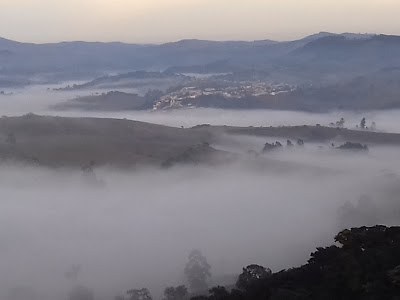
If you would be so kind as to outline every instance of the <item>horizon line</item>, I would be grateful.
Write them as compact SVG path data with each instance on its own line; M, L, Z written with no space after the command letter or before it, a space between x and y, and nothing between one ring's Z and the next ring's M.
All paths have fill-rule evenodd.
M363 36L375 36L379 35L392 36L400 36L396 34L372 33L363 33L345 32L339 33L327 31L320 31L320 32L304 36L300 38L291 40L277 40L265 38L266 39L252 39L248 40L244 39L226 39L228 40L220 39L221 40L213 39L189 38L185 38L163 42L127 42L115 40L116 41L84 40L63 40L51 42L28 42L11 39L6 37L0 36L0 41L3 40L10 42L22 44L45 45L57 44L68 43L73 43L114 44L139 45L144 45L142 46L151 45L155 45L153 46L170 44L188 41L218 42L249 42L247 43L256 42L261 42L266 41L278 43L282 42L286 42L297 41L310 37L323 34L337 35L337 36L349 34Z

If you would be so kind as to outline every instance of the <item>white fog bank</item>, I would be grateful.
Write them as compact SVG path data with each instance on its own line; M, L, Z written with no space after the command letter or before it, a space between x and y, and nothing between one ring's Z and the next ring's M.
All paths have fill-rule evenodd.
M304 264L315 247L333 244L333 237L343 226L339 209L348 201L356 205L361 196L368 195L379 209L373 210L389 225L395 222L400 207L394 199L398 194L400 165L395 161L390 164L397 149L375 149L371 154L346 155L303 151L277 153L265 158L274 162L263 167L258 164L239 162L225 167L176 167L168 170L146 169L129 172L107 169L95 170L97 177L105 182L105 186L95 188L84 183L79 171L35 168L2 165L0 169L0 187L2 194L0 205L0 236L3 242L0 248L0 291L5 291L17 285L33 286L44 300L63 299L73 283L63 275L72 264L83 266L77 282L94 289L96 300L110 299L130 288L148 287L157 299L166 286L184 284L183 270L189 252L194 248L201 249L211 265L214 277L238 274L243 266L253 263L261 264L275 271ZM370 221L367 214L359 222L366 224Z

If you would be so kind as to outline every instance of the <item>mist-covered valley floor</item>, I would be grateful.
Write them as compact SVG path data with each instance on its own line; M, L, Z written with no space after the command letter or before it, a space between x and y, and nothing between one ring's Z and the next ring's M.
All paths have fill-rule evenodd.
M396 111L311 113L261 110L242 110L189 109L163 112L113 112L53 111L48 106L73 96L68 93L56 93L34 88L1 97L0 108L5 116L20 116L32 112L40 115L126 119L165 125L173 128L140 123L120 123L126 121L59 118L44 118L32 115L19 118L2 118L2 146L9 130L15 131L16 149L25 155L31 151L39 157L52 157L51 163L61 158L66 160L58 165L5 160L0 165L0 222L0 299L6 299L15 288L24 288L34 291L38 299L43 300L65 299L73 286L82 285L93 291L96 300L108 300L133 288L148 288L155 299L161 298L165 287L187 284L184 271L191 250L200 249L210 263L212 276L208 286L232 285L245 265L262 264L275 272L304 264L316 247L332 245L334 235L344 228L374 224L397 225L400 218L399 192L400 187L398 146L372 143L368 152L340 151L331 146L331 141L308 141L301 147L285 148L254 156L249 151L262 152L265 143L279 141L284 144L287 138L223 133L209 139L207 129L190 131L186 128L201 124L240 126L328 125L343 117L349 129L355 129L363 117L377 125L377 132L400 133L400 123ZM137 147L135 138L150 146L139 151L152 153L150 161L161 161L172 152L206 140L213 149L238 155L221 164L179 164L163 169L159 164L139 165L132 168L122 168L106 162L118 162L145 157L125 151ZM90 157L97 157L106 163L95 166L88 174L78 165L88 163ZM81 266L75 277L66 276L72 266ZM131 143L124 143L129 137L133 137Z
M397 148L379 147L371 149L368 154L323 152L311 146L295 152L287 151L272 153L269 158L275 163L265 165L249 160L239 160L223 166L176 166L169 169L145 168L134 171L123 171L113 168L99 168L94 170L98 185L87 179L81 171L66 168L54 169L14 164L2 164L0 172L0 185L2 190L0 235L3 242L0 248L1 270L0 291L5 293L16 286L31 286L42 299L64 299L73 285L78 283L93 289L96 299L109 299L131 288L147 287L155 298L159 298L166 286L186 284L183 270L191 249L201 249L211 266L212 278L210 285L233 284L242 267L254 263L267 266L274 271L304 264L315 247L330 245L337 231L352 226L381 224L394 225L400 218L400 206L397 200L399 188ZM81 265L81 270L75 281L64 276L71 265Z

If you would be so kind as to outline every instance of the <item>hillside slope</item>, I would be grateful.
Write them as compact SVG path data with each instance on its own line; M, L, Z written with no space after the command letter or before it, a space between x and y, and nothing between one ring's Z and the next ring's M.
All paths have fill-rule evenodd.
M212 147L214 143L218 144L221 137L227 135L242 135L291 139L302 139L306 142L319 142L342 141L357 142L370 145L400 145L400 134L374 132L332 128L317 126L270 127L246 128L222 126L202 126L194 128L176 128L129 120L94 118L75 118L40 116L31 114L20 117L6 117L0 118L0 160L11 160L55 167L80 167L92 162L96 165L108 165L122 167L128 167L144 165L163 166L186 163L190 164L226 162L239 157L228 152L217 150Z
M97 165L113 165L126 167L145 164L161 165L167 160L185 152L189 148L209 140L211 135L206 132L193 132L179 128L175 128L133 121L112 119L88 118L68 118L28 115L21 117L4 117L0 119L0 154L3 159L8 158L25 161L36 162L42 165L55 166L82 166L92 161Z

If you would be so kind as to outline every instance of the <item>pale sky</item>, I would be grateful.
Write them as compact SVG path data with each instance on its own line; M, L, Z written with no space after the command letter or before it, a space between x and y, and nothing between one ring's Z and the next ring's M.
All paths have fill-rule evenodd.
M264 39L287 40L299 38L314 33L325 31L340 33L344 32L400 34L400 0L0 0L0 37L27 42L51 42L76 40L95 41L119 41L135 43L159 43L190 38L218 40L247 40Z

